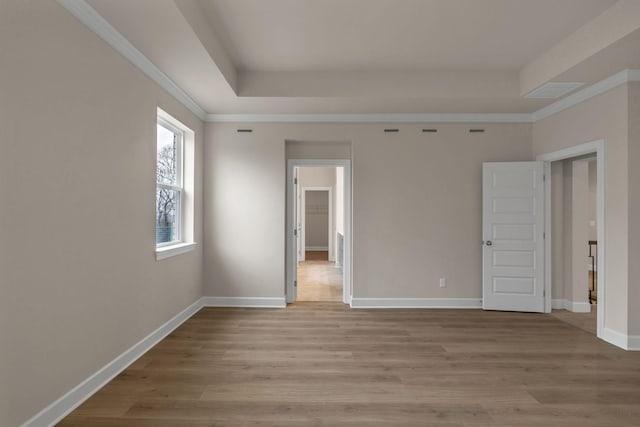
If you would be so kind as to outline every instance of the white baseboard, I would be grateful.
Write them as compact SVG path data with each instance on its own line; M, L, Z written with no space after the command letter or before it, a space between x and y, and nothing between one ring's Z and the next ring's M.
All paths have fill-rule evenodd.
M22 427L45 427L54 425L67 415L140 357L202 308L202 299L199 299L147 336L120 355L68 392L23 424Z
M576 302L568 300L560 299L552 299L552 309L564 309L572 312L581 313L587 313L591 312L591 304L588 302Z
M206 296L201 298L203 307L236 307L259 308L282 308L286 307L286 301L284 296L280 297L222 297Z
M569 310L573 312L580 313L590 313L591 311L591 304L588 302L575 302L567 301L567 302L570 306Z
M604 328L603 332L603 336L601 338L609 343L628 351L640 351L640 336L636 335L627 335L613 330L608 328Z
M630 335L632 336L628 336L628 345L626 350L636 351L640 351L640 335Z
M306 246L305 249L305 251L328 251L329 248L326 246Z
M435 308L478 309L482 308L482 299L478 298L357 298L353 297L350 304L352 308Z

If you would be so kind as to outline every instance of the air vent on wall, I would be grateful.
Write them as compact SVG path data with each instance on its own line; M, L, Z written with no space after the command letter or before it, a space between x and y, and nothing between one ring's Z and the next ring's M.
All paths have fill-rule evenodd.
M397 128L386 128L385 127L384 132L388 133L399 132L399 129Z
M585 84L582 82L549 82L530 92L525 96L526 98L541 99L556 99L571 92Z
M470 131L468 132L473 133L484 133L485 131L485 129L479 128L473 128L468 130Z
M237 132L240 133L250 133L254 130L250 129L237 129Z
M433 128L426 128L422 129L422 132L425 133L437 133L438 131L437 129Z

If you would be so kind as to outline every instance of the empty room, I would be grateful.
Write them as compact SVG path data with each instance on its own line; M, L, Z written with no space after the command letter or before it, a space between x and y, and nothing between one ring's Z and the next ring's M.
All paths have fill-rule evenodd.
M0 15L0 427L83 426L166 427L247 426L638 426L640 418L640 168L640 89L640 1L625 0L1 0Z

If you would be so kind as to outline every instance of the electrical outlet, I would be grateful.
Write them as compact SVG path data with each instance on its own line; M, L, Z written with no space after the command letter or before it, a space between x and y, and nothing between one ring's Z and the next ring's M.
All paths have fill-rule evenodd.
M440 288L445 288L446 286L446 278L442 277L444 278L440 278L439 284Z

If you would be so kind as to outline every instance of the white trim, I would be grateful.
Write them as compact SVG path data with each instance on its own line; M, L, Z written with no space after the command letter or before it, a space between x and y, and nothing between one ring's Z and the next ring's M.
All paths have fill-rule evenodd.
M388 113L384 114L206 114L205 122L252 122L309 123L313 122L332 123L363 123L370 122L381 123L385 122L390 123L461 123L532 123L532 115L528 113L445 113L430 114L426 113Z
M307 246L305 247L306 251L328 251L330 247L326 246Z
M54 425L76 408L121 372L134 362L202 308L202 299L199 299L151 333L107 364L33 417L24 423L21 427L41 427Z
M200 119L204 121L207 117L207 113L181 88L154 64L127 39L120 33L104 18L84 0L58 0L56 1L113 48L137 67L152 80L164 89Z
M627 335L611 329L605 327L602 339L609 343L628 351L640 351L640 335Z
M259 308L282 308L286 307L285 297L228 297L206 296L201 298L203 307L236 307Z
M163 88L203 121L210 122L279 122L283 123L306 122L358 123L367 122L424 123L533 123L609 90L621 84L632 82L640 82L640 70L632 69L623 70L588 87L578 91L532 113L455 113L349 114L214 114L208 113L117 30L84 0L58 0L56 1L155 82Z
M555 161L576 157L596 152L597 160L597 214L596 221L598 246L597 253L597 273L598 293L597 316L597 337L607 340L604 337L606 327L605 320L606 283L605 278L605 217L606 196L605 175L605 140L597 140L549 153L538 155L537 159L548 163ZM551 179L549 173L545 183L545 232L546 236L545 249L545 290L547 295L551 295L552 284L551 267L551 248L552 234L550 213L551 199ZM546 164L546 170L550 171L550 165Z
M523 123L534 123L623 84L631 82L640 82L640 69L626 69L557 101L532 113L506 113L484 114L480 113L422 114L317 114L207 114L205 121L210 122L337 122L349 123L372 122L417 123Z
M286 226L285 230L286 242L286 258L285 279L286 299L287 303L294 303L296 294L294 284L297 274L297 246L294 239L293 231L296 226L293 222L295 203L293 177L295 167L316 166L344 167L344 173L344 246L343 287L343 300L344 304L350 304L353 293L353 289L351 272L352 242L351 238L352 214L351 200L352 196L351 181L351 160L347 159L287 159L286 180Z
M168 92L204 122L278 122L282 123L307 122L357 123L368 122L423 123L533 123L607 91L621 84L632 82L640 82L640 70L631 69L623 70L588 87L578 91L532 113L454 113L354 114L213 114L205 112L190 96L155 65L84 0L58 0L56 1L150 78Z
M622 84L630 82L640 82L640 70L636 70L626 69L574 93L534 112L531 115L532 122L536 122L578 104L586 100L610 90Z
M604 328L603 334L600 338L609 343L626 350L628 349L628 339L627 335L621 333L608 328Z
M193 251L196 247L197 243L195 242L190 242L188 243L182 243L166 246L157 247L155 252L156 260L157 261L163 260L168 258Z
M554 303L551 301L552 291L552 259L551 255L552 239L550 231L551 229L551 218L552 214L551 207L551 161L544 161L544 173L545 177L544 188L544 216L545 214L544 221L544 249L543 268L545 269L544 280L545 280L544 287L544 308L545 308L544 312L550 313ZM560 308L566 308L565 304Z
M591 313L591 304L588 302L576 302L564 299L552 299L551 302L551 309L562 309L573 312L578 313Z
M633 336L628 336L628 341L627 350L636 351L640 351L640 335L631 335Z
M351 301L351 308L424 308L435 309L439 308L472 309L482 309L482 298L357 298L353 297Z
M588 302L583 302L567 301L568 310L575 313L590 313L591 311L591 304Z

